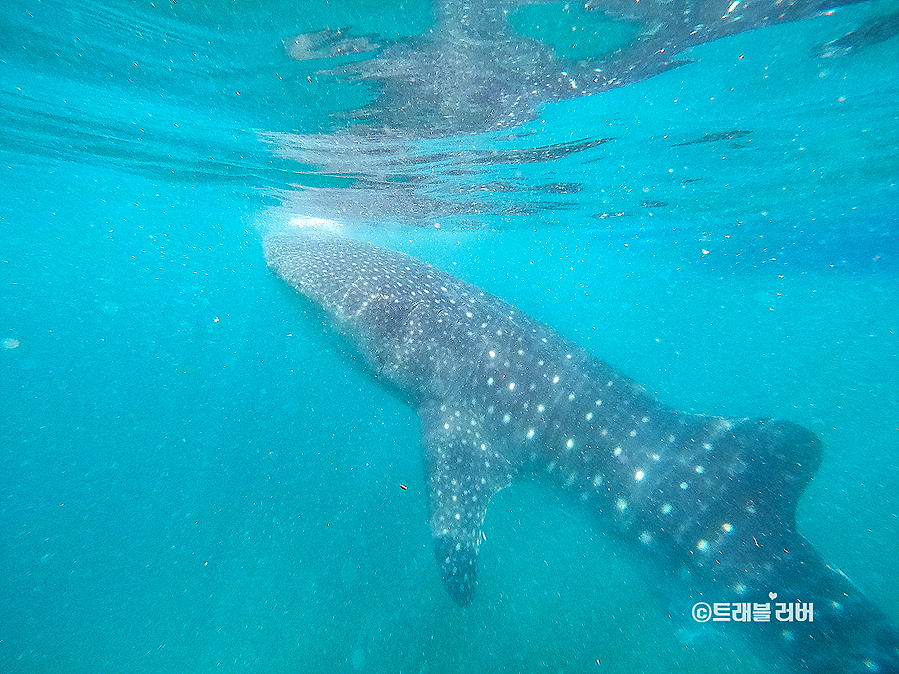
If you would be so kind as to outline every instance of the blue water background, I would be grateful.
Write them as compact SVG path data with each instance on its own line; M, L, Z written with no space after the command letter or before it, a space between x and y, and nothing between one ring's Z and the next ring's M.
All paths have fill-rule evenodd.
M329 26L398 38L427 30L426 2L385 13L378 3L82 2L21 0L0 8L0 520L0 672L761 672L744 647L669 621L627 552L563 497L526 483L498 494L487 516L477 599L468 610L455 606L442 587L431 550L417 419L412 409L383 389L265 267L259 241L266 228L290 217L311 188L335 179L276 150L271 134L312 135L340 128L332 113L365 104L365 88L316 74L321 65L286 58L283 39ZM414 223L388 217L367 235L417 255L510 301L584 345L676 407L709 413L784 417L810 427L825 441L825 461L800 504L799 530L899 622L899 114L899 66L896 37L839 60L812 58L811 49L896 6L869 2L805 21L747 33L696 48L693 63L640 84L546 107L519 135L496 133L465 139L466 147L522 149L606 136L616 140L551 162L483 166L469 187L491 203L537 206ZM733 139L678 145L734 129L752 132ZM578 183L572 191L530 188Z

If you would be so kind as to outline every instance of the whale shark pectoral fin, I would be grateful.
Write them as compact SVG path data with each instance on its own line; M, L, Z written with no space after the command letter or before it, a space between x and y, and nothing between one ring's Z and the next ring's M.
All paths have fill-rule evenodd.
M511 483L513 472L509 462L497 453L486 438L481 436L479 416L443 402L421 407L419 413L421 422L430 505L430 520L437 562L447 591L458 604L465 606L471 602L477 579L477 555L482 536L481 528L489 501L497 492Z

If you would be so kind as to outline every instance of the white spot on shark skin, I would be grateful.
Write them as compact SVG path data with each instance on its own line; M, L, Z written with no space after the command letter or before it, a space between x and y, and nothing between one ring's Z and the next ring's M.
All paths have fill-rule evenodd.
M661 512L666 515L671 513L672 509L671 505L667 503L665 503L661 508Z
M534 428L530 428L527 433L527 438L532 440L535 434L535 430Z
M641 481L645 478L645 474L643 470L637 470L635 473L635 480L637 481Z
M618 498L615 503L616 508L621 512L623 512L627 507L627 502L626 500L622 498Z
M508 386L509 390L512 391L514 390L516 385L515 382L510 382Z

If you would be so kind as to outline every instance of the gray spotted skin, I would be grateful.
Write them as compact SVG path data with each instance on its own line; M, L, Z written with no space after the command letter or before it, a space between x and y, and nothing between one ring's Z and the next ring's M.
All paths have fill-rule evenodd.
M473 600L481 526L491 497L518 477L538 473L567 490L658 563L664 577L690 581L689 591L712 602L767 602L771 590L784 601L814 603L814 622L791 623L789 632L780 622L727 624L756 644L775 665L820 672L899 672L899 633L882 612L795 531L796 502L821 461L821 443L810 431L786 421L699 416L668 408L580 347L500 299L409 256L344 237L326 228L299 227L265 237L265 259L277 274L332 317L336 328L349 338L379 376L388 378L417 408L421 423L435 551L447 591L462 606Z

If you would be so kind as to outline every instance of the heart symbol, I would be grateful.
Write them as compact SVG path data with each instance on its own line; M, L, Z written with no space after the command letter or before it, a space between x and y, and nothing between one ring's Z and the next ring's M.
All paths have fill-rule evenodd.
M777 595L777 593L773 592L769 592L769 598L772 600L776 599Z

